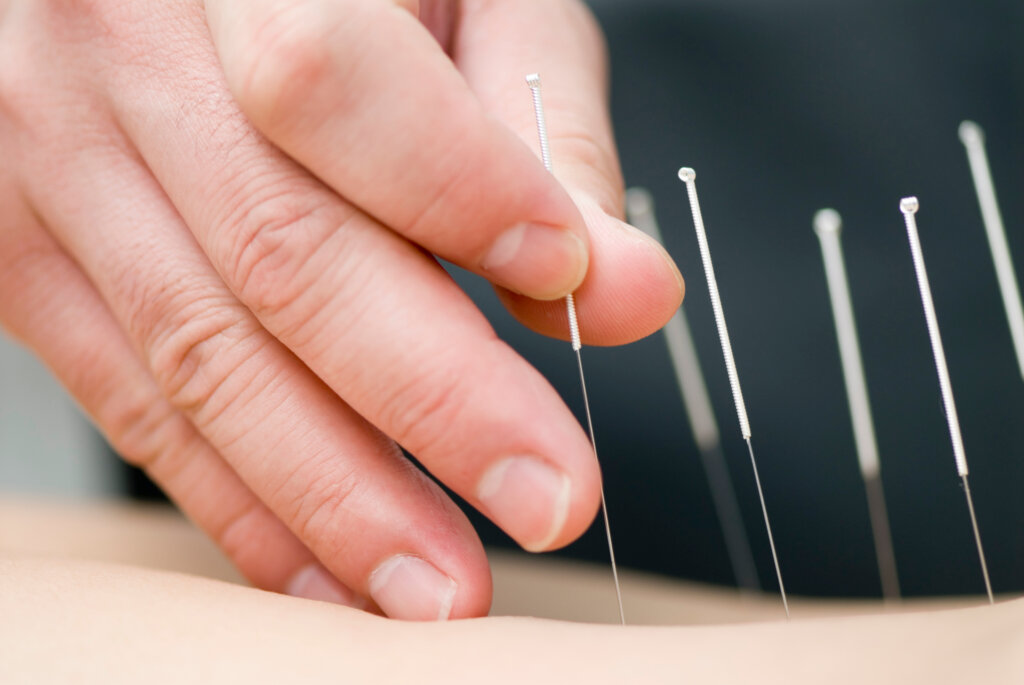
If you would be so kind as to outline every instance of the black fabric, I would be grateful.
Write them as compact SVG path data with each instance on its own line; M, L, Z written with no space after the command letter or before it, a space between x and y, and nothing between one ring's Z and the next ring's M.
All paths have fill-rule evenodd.
M683 186L676 177L678 166L693 166L749 413L765 491L787 587L794 594L876 595L879 587L862 481L858 470L819 248L810 223L815 210L830 205L844 215L844 247L873 406L900 579L907 595L984 591L946 426L898 200L913 193L920 198L919 224L963 429L979 521L996 592L1024 589L1024 394L957 126L966 117L983 125L1015 263L1024 274L1024 118L1022 109L1024 5L1014 2L872 0L865 2L717 0L681 2L593 2L609 39L613 69L613 113L627 182L653 191L667 247L680 263L689 288L685 304L707 378L763 584L774 587L774 576L744 443L739 434ZM625 566L727 584L733 579L704 478L660 334L624 348L583 350L619 563ZM570 346L528 333L501 310L485 283L459 275L503 335L548 376L578 414L582 408ZM606 559L603 531L597 526L566 554L597 560ZM506 539L476 516L488 543Z

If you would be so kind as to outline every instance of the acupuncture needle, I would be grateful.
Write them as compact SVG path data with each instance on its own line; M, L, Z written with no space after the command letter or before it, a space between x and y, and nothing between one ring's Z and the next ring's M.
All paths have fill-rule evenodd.
M867 495L868 511L874 539L876 555L883 595L886 599L893 600L900 596L897 570L880 471L878 451L865 377L840 238L842 224L840 215L834 209L823 209L816 213L813 220L813 226L820 242L836 332L858 460Z
M752 446L751 431L734 359L729 335L712 263L703 220L697 196L695 181L696 173L692 168L684 167L678 171L679 178L685 183L690 203L702 261L710 295L718 332L742 435L747 445L778 582L782 601L787 618L790 616L787 598L764 496L758 472L755 454Z
M574 296L571 292L565 297L572 349L575 351L590 441L597 459L597 449L582 360L581 350L582 346L577 317ZM539 73L526 76L527 83L532 93L533 103L542 161L546 169L553 173L541 91L541 84ZM626 625L619 580L603 483L600 488L602 512L620 619L622 625Z
M684 309L682 305L665 326L663 331L687 416L708 482L713 504L722 529L726 549L737 584L743 589L757 591L761 589L752 553L734 488L721 447L721 437ZM663 242L654 210L654 203L650 193L644 188L630 188L626 194L626 212L629 223L643 231L659 242Z
M1004 225L998 205L984 142L984 134L979 125L971 121L963 121L959 127L959 137L965 147L989 245L1020 371L1024 379L1024 308L1007 241Z
M944 351L918 233L915 215L919 208L919 203L917 197L904 197L900 203L900 209L904 216L912 257L929 334L957 470L962 482L989 603L994 603L990 580L968 481L968 470L963 442Z

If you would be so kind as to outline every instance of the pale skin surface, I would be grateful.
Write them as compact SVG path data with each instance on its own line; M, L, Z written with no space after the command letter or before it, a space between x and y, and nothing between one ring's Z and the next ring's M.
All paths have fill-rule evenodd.
M795 598L793 622L784 622L776 597L750 598L691 584L625 577L627 606L635 610L642 594L653 595L655 611L642 618L657 621L673 604L683 620L700 624L681 627L626 627L507 617L436 623L411 623L388 620L344 607L269 593L196 575L202 573L230 579L230 570L206 541L182 521L155 509L0 501L0 682L67 683L171 682L480 683L668 683L905 684L1020 683L1024 677L1024 602L1015 599L989 607L982 597L916 601L897 608L868 603L842 604ZM495 560L496 579L508 609L561 602L563 615L586 616L594 603L613 601L606 568L560 568L536 558L519 563L506 556ZM531 562L556 579L527 572ZM583 589L598 576L597 594Z
M967 609L704 627L628 627L581 624L525 618L489 618L439 623L398 622L345 607L270 593L192 576L81 561L0 559L0 643L6 646L0 668L2 682L127 682L524 683L740 683L789 684L1019 683L1024 676L1024 601Z
M663 249L620 220L622 185L606 110L605 56L600 33L576 0L136 0L0 1L0 324L47 363L123 457L147 471L257 587L372 608L409 620L486 614L492 596L487 558L467 519L439 488L402 457L396 443L524 546L537 551L563 546L587 529L599 505L599 470L584 432L550 384L507 346L431 255L439 255L492 281L513 315L542 334L566 336L563 295L576 290L585 344L621 344L656 331L680 305L684 282ZM541 166L525 74L536 72L544 79L556 179Z

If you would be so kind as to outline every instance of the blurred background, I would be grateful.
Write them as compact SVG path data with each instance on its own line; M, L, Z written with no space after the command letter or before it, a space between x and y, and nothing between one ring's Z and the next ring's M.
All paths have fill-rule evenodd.
M995 591L1024 590L1024 496L1024 383L1018 369L957 124L968 117L985 128L993 174L1018 272L1024 271L1024 7L1013 1L846 0L592 0L591 5L607 33L612 61L612 110L627 184L651 190L667 248L687 279L686 309L723 437L724 451L764 587L776 586L749 461L736 421L685 192L675 173L683 165L694 167L785 581L792 594L876 597L880 591L864 489L856 457L819 246L810 224L816 209L833 206L844 218L843 243L878 438L885 491L901 585L908 596L983 592L967 511L953 459L898 201L907 194L920 197L919 224L971 469L971 485ZM618 561L624 566L725 585L735 582L698 454L683 409L663 336L659 334L620 349L584 348L584 358ZM81 497L116 494L146 499L157 495L154 487L118 460L32 355L0 336L0 494L29 492ZM571 347L526 331L506 314L485 282L459 272L457 276L503 336L552 381L579 416L582 404ZM560 554L607 562L603 529L599 526ZM470 514L487 544L508 545L508 539L481 517Z

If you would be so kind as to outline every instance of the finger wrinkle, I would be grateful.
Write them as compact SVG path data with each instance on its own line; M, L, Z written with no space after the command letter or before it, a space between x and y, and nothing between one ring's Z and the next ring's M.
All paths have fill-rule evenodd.
M364 480L352 470L338 468L338 462L327 464L328 459L308 460L283 483L278 491L285 500L275 507L294 533L302 540L315 541L324 561L330 566L344 567L348 549L359 542L360 536L370 533L365 527L363 508L350 502L362 490Z
M174 405L193 415L209 403L217 392L240 367L251 352L252 345L244 345L247 339L257 340L250 322L238 320L234 312L221 311L221 306L214 304L206 312L198 302L196 314L190 318L172 314L157 317L163 329L149 346L150 365L159 384Z
M315 280L306 267L356 216L355 212L347 212L329 198L313 197L301 187L297 190L286 187L286 183L279 183L256 200L240 204L234 215L224 221L204 242L222 253L216 257L230 286L260 318L274 317L289 309L293 303Z

